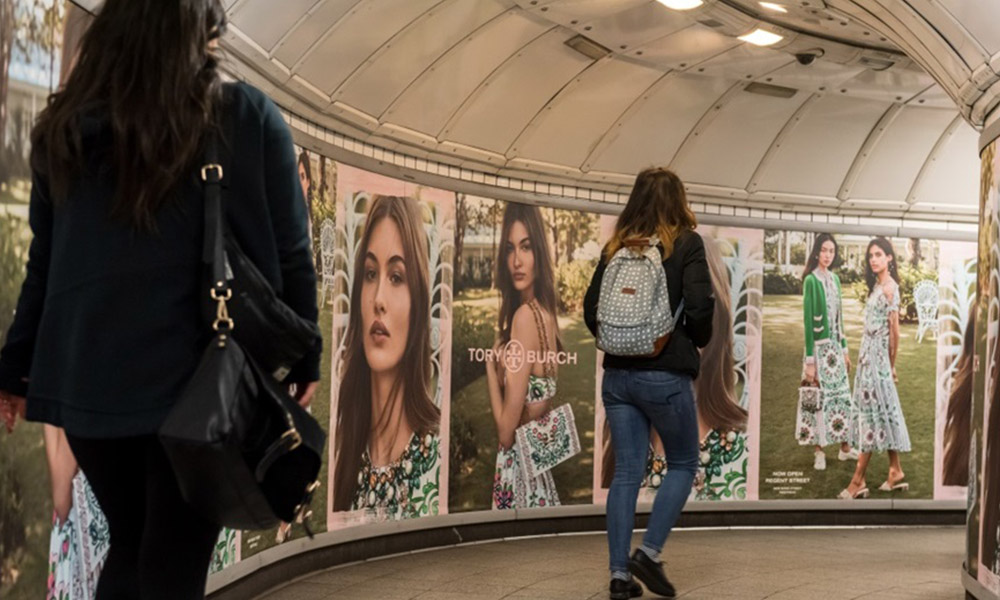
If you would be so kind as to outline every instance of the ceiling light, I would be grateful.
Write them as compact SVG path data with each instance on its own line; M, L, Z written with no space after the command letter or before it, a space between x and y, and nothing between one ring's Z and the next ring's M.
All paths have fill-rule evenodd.
M703 4L703 0L657 0L666 7L676 10L688 10L696 8Z
M787 9L783 6L779 4L771 2L759 2L760 6L766 9L782 13L788 13Z
M774 44L783 39L783 36L758 28L752 32L738 37L741 40L757 46L769 46Z

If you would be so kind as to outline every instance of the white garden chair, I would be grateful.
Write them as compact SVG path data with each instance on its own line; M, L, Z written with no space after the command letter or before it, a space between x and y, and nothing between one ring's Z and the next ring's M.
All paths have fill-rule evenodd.
M938 315L939 291L937 283L931 280L922 280L914 286L914 299L917 309L919 323L916 338L918 342L922 342L923 336L930 331L936 339L938 331Z
M334 290L334 262L335 240L335 229L333 221L329 219L324 219L321 228L321 259L322 263L321 286L321 303L326 302L328 290L330 291L332 300L332 294Z

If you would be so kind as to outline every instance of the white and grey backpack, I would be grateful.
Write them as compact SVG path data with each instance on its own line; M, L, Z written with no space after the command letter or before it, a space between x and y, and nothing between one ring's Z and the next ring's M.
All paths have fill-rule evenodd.
M678 308L677 315L672 314L666 277L662 264L662 258L654 239L637 244L632 243L618 250L608 263L602 279L597 310L597 347L607 353L620 356L656 356L668 342L683 308L683 300Z

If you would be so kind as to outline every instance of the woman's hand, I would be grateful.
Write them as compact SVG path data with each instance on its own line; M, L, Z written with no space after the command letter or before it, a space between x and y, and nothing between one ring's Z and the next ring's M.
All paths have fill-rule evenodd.
M25 418L26 410L26 398L6 392L0 390L0 418L2 418L6 429L11 434L17 422L18 417Z
M848 352L844 351L844 357L845 369L848 373L851 369L852 365Z
M804 376L804 380L809 383L814 383L817 381L816 376L816 368L815 363L807 363L805 366Z
M309 406L318 386L318 381L312 381L314 382L294 383L288 384L288 393L301 407L306 408Z
M895 366L892 366L891 370L892 374L893 381L898 383L898 377Z

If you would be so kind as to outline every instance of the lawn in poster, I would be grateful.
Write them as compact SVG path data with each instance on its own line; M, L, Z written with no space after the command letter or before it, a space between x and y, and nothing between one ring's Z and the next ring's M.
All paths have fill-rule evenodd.
M909 488L886 491L878 489L889 477L888 452L873 452L864 480L870 497L887 499L891 495L930 499L934 488L935 379L938 272L949 265L940 265L938 241L900 238L883 239L849 234L835 235L773 230L765 232L764 323L761 413L761 498L835 498L852 483L857 463L853 451L897 449L904 480L893 470L892 484L907 483ZM807 377L806 357L813 354L818 378L824 390L821 410L800 412L798 404L800 382ZM899 381L893 381L888 357L892 304L899 303L899 338L895 369ZM891 284L875 285L876 276L869 268L869 256L882 255ZM825 271L819 261L823 252L832 252L833 261ZM861 353L863 333L868 328L870 340ZM803 323L808 317L812 331L807 338ZM812 415L814 422L797 418L799 414ZM873 281L871 287L866 279L866 268ZM892 299L884 292L898 289ZM929 303L921 294L931 291Z
M540 507L591 502L591 481L594 365L595 347L581 315L583 297L598 257L596 214L550 209L461 195L457 202L455 327L453 337L451 511ZM527 475L521 469L527 435L517 444L517 430L527 433L534 427L549 427L573 448L548 462L526 465ZM579 452L570 441L579 440Z

